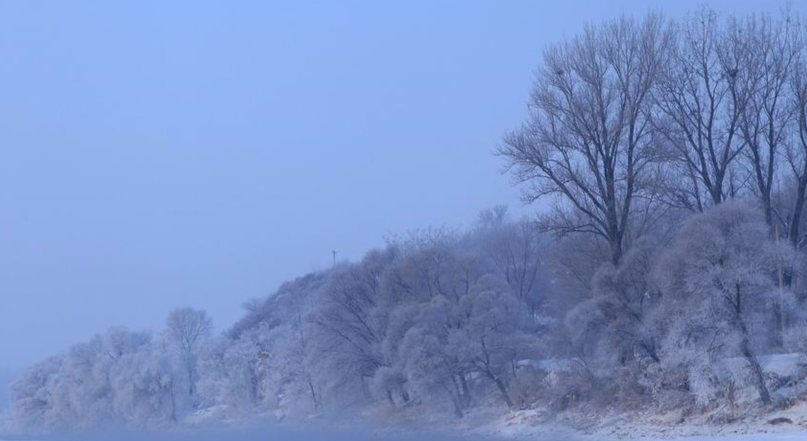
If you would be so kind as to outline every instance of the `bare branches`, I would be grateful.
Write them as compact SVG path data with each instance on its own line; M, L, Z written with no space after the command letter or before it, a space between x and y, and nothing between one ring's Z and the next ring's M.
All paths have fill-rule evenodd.
M738 135L740 118L748 100L748 92L739 85L747 73L741 59L745 55L740 48L728 44L723 37L723 30L714 11L705 9L689 17L678 30L676 47L655 89L655 128L671 145L676 173L688 180L686 189L674 193L682 205L702 210L706 206L719 204L732 195L732 168L745 143Z
M773 225L772 191L777 178L776 173L788 143L794 120L795 108L788 100L788 81L801 49L796 40L797 25L786 16L778 20L766 16L758 17L752 16L743 20L731 19L725 37L729 55L734 58L736 64L742 66L743 75L737 75L738 87L747 98L747 102L740 110L739 126L741 135L747 148L744 154L744 162L752 184L752 192L759 197L768 224Z
M212 330L212 320L204 310L185 307L172 310L166 321L166 328L168 336L178 347L188 382L188 396L193 395L195 391L195 386L197 379L197 356L203 339L209 336Z
M641 21L622 18L599 27L588 27L584 34L545 50L544 64L539 70L530 100L530 118L520 129L508 135L498 153L507 160L516 181L529 185L524 195L527 201L550 195L556 196L566 204L558 209L553 224L560 232L585 232L602 237L610 244L612 261L617 262L622 256L625 236L635 215L645 216L647 209L637 212L633 205L636 198L652 190L653 183L642 179L659 151L650 130L650 92L663 65L661 61L671 44L672 36L666 21L654 14ZM572 217L568 211L578 214L584 222L569 222Z

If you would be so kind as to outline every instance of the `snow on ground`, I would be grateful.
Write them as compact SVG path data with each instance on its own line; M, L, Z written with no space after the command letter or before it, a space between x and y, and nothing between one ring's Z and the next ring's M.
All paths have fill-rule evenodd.
M807 432L802 433L786 434L764 434L742 435L708 437L693 437L675 438L675 441L804 441L807 437ZM642 440L645 441L654 441L652 440Z
M525 440L559 440L604 441L629 440L634 441L673 440L688 441L807 441L807 403L802 402L790 408L757 415L753 414L741 415L732 423L718 424L709 421L709 415L684 419L680 415L670 414L665 416L649 413L645 414L601 416L597 418L589 418L589 422L578 415L554 415L542 409L533 409L510 412L504 417L485 419L485 415L469 415L469 420L488 421L480 424L467 423L457 428L467 433L504 439Z
M509 412L502 417L483 415L469 417L486 423L470 424L469 432L490 436L513 439L561 439L602 441L609 440L660 440L671 439L696 441L709 440L732 441L787 441L796 440L807 441L807 402L802 401L807 394L804 377L807 360L803 354L776 354L759 357L766 373L791 383L773 392L775 398L782 402L796 401L795 405L785 409L773 411L763 410L755 403L758 399L754 387L744 387L739 398L741 410L731 411L725 406L700 415L689 415L673 412L662 414L649 411L629 414L613 414L584 415L572 412L554 415L543 409L532 409ZM564 360L534 360L523 362L540 363L542 368L568 369L571 365ZM724 368L740 372L745 369L746 360L739 358L724 360ZM793 386L792 382L798 380L801 385ZM716 421L731 421L722 424Z

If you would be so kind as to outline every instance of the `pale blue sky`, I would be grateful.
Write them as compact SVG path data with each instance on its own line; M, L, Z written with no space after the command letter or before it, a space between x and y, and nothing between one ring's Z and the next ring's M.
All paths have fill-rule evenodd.
M461 225L471 221L479 210L503 202L526 214L492 152L504 132L522 121L532 77L544 46L580 31L584 23L658 7L678 16L701 1L650 2L640 1L409 1L403 2L309 1L77 2L19 0L0 3L0 368L25 365L113 325L125 324L136 329L160 326L170 308L187 304L207 309L221 330L238 318L245 300L268 294L283 281L330 265L332 248L343 258L358 259L368 248L383 244L384 235L429 225ZM705 2L725 11L777 10L784 2L724 1Z

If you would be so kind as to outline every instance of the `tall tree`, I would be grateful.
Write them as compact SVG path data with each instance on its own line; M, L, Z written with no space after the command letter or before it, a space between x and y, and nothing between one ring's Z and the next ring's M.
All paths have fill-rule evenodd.
M796 182L795 198L789 222L788 236L794 246L803 247L803 240L801 230L801 226L807 192L807 52L803 49L807 43L807 31L803 23L797 22L793 46L797 51L794 56L793 66L788 79L791 100L790 104L794 113L795 129L786 153L786 157L789 168Z
M745 46L732 44L740 42L724 38L724 30L714 10L702 9L687 18L677 32L675 49L663 71L654 94L657 112L653 119L654 127L669 143L671 157L675 172L680 177L670 189L671 203L697 211L721 203L737 191L733 168L744 144L740 131L740 121L749 99L748 90L743 88L750 73L745 64Z
M639 21L624 17L597 27L588 27L584 34L549 48L544 52L543 63L539 68L529 103L530 117L522 127L506 136L498 152L506 161L517 182L527 184L524 197L529 203L544 196L556 196L564 204L559 204L546 226L559 233L578 232L593 234L608 242L612 262L617 263L623 255L626 240L632 227L638 231L658 213L654 208L656 197L655 163L661 150L649 124L651 91L663 65L662 61L672 42L672 33L666 19L652 14Z
M737 75L739 87L747 97L747 103L739 109L739 122L740 134L747 148L744 155L753 191L759 199L768 224L785 219L774 219L772 199L773 187L777 177L776 173L781 161L785 145L789 141L795 110L789 101L788 80L800 48L794 40L795 25L787 16L782 20L774 20L768 16L751 16L744 19L732 18L729 23L725 37L726 55L745 73Z
M177 346L183 367L188 380L188 393L191 397L194 393L197 376L197 358L203 340L210 335L212 328L212 320L204 310L187 307L172 309L166 321L166 330L169 338Z

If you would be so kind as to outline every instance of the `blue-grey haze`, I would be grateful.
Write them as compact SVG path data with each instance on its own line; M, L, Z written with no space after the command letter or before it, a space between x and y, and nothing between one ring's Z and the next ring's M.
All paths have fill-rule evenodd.
M677 17L702 1L549 1L333 2L294 2L32 1L0 2L0 326L0 367L20 367L112 326L124 324L136 329L160 327L169 308L186 304L207 309L221 330L236 320L245 301L269 293L282 281L330 265L334 249L339 259L357 259L370 247L383 244L384 236L428 225L460 226L472 221L479 209L507 203L520 215L535 211L518 205L518 192L501 173L501 163L491 154L503 134L524 119L531 79L544 46L579 32L586 22L597 22L623 13L642 14L653 5ZM708 5L725 12L777 11L785 1L708 1Z

